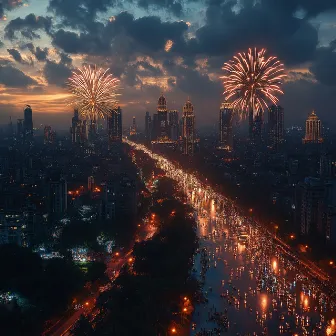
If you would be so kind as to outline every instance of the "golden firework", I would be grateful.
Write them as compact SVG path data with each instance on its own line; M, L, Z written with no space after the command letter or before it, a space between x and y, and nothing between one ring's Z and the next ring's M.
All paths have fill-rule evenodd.
M233 107L240 116L245 116L246 113L252 109L254 111L262 110L267 107L269 103L278 104L277 94L283 94L281 86L286 75L284 72L284 66L276 57L272 56L267 58L265 55L266 49L259 50L250 48L247 52L239 53L232 58L229 62L225 63L222 69L226 72L222 77L224 86L224 94L227 101L231 102Z
M95 120L99 118L104 118L109 116L112 110L116 108L118 104L119 88L119 80L109 73L109 69L105 70L96 67L84 66L83 68L73 71L72 75L69 79L68 85L73 97L70 103L78 108L80 114L86 119L91 120Z

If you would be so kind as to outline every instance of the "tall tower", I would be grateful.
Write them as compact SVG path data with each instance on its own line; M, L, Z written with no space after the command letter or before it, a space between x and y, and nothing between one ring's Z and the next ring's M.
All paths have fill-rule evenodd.
M150 112L146 112L145 119L145 137L147 141L150 141L151 139L151 135L152 121L151 117L149 113Z
M67 183L65 179L61 178L58 180L54 181L50 181L49 186L49 196L48 194L49 202L49 208L50 212L56 215L62 215L67 209Z
M262 141L263 123L263 113L262 109L259 109L253 116L252 131L250 139L251 143L252 143L255 145L260 145Z
M302 143L306 144L309 143L318 144L323 142L323 140L321 132L321 122L320 120L315 113L313 110L306 121L306 133Z
M231 150L233 146L233 134L232 130L233 112L233 108L231 104L226 102L225 102L221 104L219 115L219 147L223 149Z
M108 129L109 143L114 142L121 142L122 140L122 111L120 107L120 106L117 108L112 110L110 115L107 120L108 124Z
M158 100L157 112L158 116L158 124L159 129L158 132L158 136L159 140L163 141L168 139L168 128L167 111L167 107L166 98L165 98L162 93Z
M132 126L130 128L130 135L136 135L137 133L136 119L134 115L133 117Z
M177 141L179 136L179 122L178 111L176 110L170 110L169 113L168 117L169 121L169 131L170 139L174 141Z
M193 155L194 153L195 135L195 123L194 108L189 98L188 99L183 108L183 154L188 155Z
M283 143L284 139L284 110L281 106L273 105L269 107L268 112L268 131L269 143L273 148L277 149L280 144Z
M30 105L27 105L24 110L24 128L25 136L29 139L31 139L33 136L33 124L32 113L32 109Z

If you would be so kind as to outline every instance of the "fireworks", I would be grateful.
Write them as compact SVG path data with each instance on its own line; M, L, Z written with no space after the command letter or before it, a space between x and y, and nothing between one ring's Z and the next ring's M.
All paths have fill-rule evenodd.
M105 70L96 67L84 66L83 68L73 72L72 76L69 80L68 85L73 97L71 104L76 106L81 114L85 119L94 120L98 118L104 118L110 115L112 109L116 108L118 103L117 96L118 98L119 80L108 73L109 69Z
M266 49L259 50L255 49L249 49L247 53L239 53L235 56L229 62L224 64L225 75L221 77L224 85L224 94L227 100L231 102L234 109L239 113L243 115L251 109L254 111L261 109L267 108L269 102L276 104L278 101L277 94L284 94L280 87L285 76L284 71L284 67L276 57L265 57Z

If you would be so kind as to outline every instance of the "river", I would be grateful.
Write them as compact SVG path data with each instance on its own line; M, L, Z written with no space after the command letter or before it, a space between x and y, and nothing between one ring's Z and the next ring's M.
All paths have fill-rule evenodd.
M327 275L317 267L299 258L285 243L254 221L252 216L244 214L235 204L213 190L210 186L202 184L195 175L187 173L162 156L154 153L142 145L126 140L128 144L152 157L160 168L164 170L167 176L176 180L185 192L187 202L194 208L200 242L200 251L195 257L194 275L202 281L205 302L196 305L192 318L191 335L317 335L336 335L335 318L335 302L331 297L332 292Z

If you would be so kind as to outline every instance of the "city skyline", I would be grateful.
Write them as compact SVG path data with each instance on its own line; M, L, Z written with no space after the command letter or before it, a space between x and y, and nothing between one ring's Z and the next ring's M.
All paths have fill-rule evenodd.
M288 6L265 0L255 5L223 4L208 3L206 9L197 2L193 5L178 2L161 4L154 2L132 4L127 2L123 8L116 6L112 9L111 0L97 5L90 1L75 1L70 5L65 2L43 1L14 2L8 0L2 3L0 25L3 30L0 40L0 85L2 94L0 101L1 116L0 123L7 124L10 114L14 119L20 116L25 105L31 105L34 111L37 124L46 123L64 129L72 112L63 101L68 96L65 84L73 69L83 64L97 64L104 67L111 67L112 73L120 79L124 90L121 105L124 112L125 123L130 123L134 114L139 121L146 111L155 112L156 100L160 92L164 91L171 109L181 110L181 106L186 96L190 96L194 104L199 127L216 123L223 90L219 77L223 75L221 68L235 53L254 46L263 46L284 63L288 77L283 87L285 93L279 103L286 111L286 125L303 124L311 110L315 109L323 122L333 125L332 110L336 91L333 71L336 63L333 40L336 34L336 29L333 25L335 4L321 1L313 6L310 1L297 1ZM258 22L269 22L269 31L259 29ZM249 34L237 35L236 31L244 31L245 24L249 25ZM150 31L158 32L151 39L147 38ZM245 17L258 17L248 24ZM123 42L121 29L127 37L127 42ZM44 122L46 113L51 121Z

